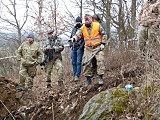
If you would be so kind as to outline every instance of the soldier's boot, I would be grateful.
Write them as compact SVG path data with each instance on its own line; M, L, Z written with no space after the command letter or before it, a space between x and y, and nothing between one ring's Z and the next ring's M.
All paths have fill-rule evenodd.
M91 78L92 77L88 76L87 75L85 85L86 87L90 85L91 83Z
M47 82L47 88L50 89L52 88L51 83Z
M99 85L103 85L104 84L103 79L103 75L99 75L99 83L98 81Z
M18 87L16 89L17 92L20 92L25 90L25 76L24 78L21 74L20 76L19 80L20 79Z
M47 89L51 89L52 88L51 83L51 79L49 78L48 77L46 83L47 81Z
M23 87L20 87L16 88L17 93L18 92L20 92L24 91L24 88Z
M65 86L62 80L59 80L58 83L59 88L60 87L59 91L60 93L64 92L65 88Z

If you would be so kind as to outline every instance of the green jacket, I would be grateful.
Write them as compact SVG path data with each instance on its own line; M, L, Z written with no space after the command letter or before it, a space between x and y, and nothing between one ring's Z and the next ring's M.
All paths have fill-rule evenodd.
M47 39L46 42L44 49L45 59L44 57L45 61L45 62L53 60L56 60L57 58L62 59L61 51L62 52L64 48L64 46L61 40L61 39L56 36L53 36L55 37L49 38ZM54 49L49 50L48 51L47 46L50 46Z
M34 41L33 43L28 43L30 42L26 41L25 42L21 44L17 51L17 60L22 62L20 63L24 66L33 66L39 64L41 62L42 56L43 54L41 49L40 48L39 44Z

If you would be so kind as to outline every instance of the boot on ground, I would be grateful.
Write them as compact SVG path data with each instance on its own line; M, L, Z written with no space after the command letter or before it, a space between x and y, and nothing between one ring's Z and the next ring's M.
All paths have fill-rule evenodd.
M104 84L103 79L103 75L99 75L99 82L98 80L99 85L103 85Z
M91 78L92 77L88 76L87 75L85 85L86 87L90 85L91 83Z

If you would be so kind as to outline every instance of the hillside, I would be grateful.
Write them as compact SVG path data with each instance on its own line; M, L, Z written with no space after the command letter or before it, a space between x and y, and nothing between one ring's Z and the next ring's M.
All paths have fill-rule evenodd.
M65 90L61 93L57 84L57 77L55 72L53 75L53 82L52 80L53 89L46 89L45 74L43 70L37 72L37 75L34 80L34 86L32 92L25 91L23 92L16 92L15 89L19 80L13 78L8 79L5 77L0 77L0 95L1 93L0 100L0 120L60 120L77 120L82 113L84 107L87 102L94 96L103 91L109 90L113 88L120 88L124 89L126 84L132 84L135 90L146 87L147 93L144 95L148 97L142 103L141 107L146 103L145 109L150 105L154 106L154 102L149 100L154 100L152 93L155 87L151 84L155 84L159 85L159 81L160 77L159 72L159 65L158 67L160 61L153 59L146 61L140 59L132 56L132 62L126 62L131 58L126 57L125 61L120 61L118 54L116 57L112 56L107 58L105 75L104 76L104 85L99 87L98 82L98 77L96 74L93 79L92 84L88 87L83 86L85 82L85 78L82 74L80 82L70 82L71 78L71 69L64 69L65 83ZM128 115L136 115L139 113L143 114L141 119L145 120L145 117L143 109L139 109L136 104L134 110L126 114L125 111L118 115L113 113L113 118L123 116L124 120L128 120ZM71 68L69 60L66 59L64 62L65 68ZM130 102L135 101L133 96Z
M105 82L105 85L101 86L100 87L97 83L97 78L96 74L92 82L92 85L88 87L84 87L84 83L85 81L84 77L82 77L80 82L74 83L70 83L68 78L65 79L65 86L66 84L65 90L62 94L58 91L58 87L55 81L53 82L54 86L54 88L50 90L47 90L45 85L44 78L44 74L40 75L37 76L35 80L33 92L29 93L27 91L23 93L17 93L15 90L16 85L15 80L7 80L6 78L2 77L0 79L0 88L1 98L0 98L3 104L1 104L1 109L0 111L1 117L0 119L4 119L4 118L8 120L12 119L11 115L12 114L13 115L16 120L28 120L32 118L34 120L49 120L53 119L53 115L55 120L76 120L80 115L86 102L92 97L96 94L113 87L119 86L124 87L127 83L131 83L138 86L141 82L137 77L141 76L142 69L137 68L132 71L124 71L123 75L124 78L122 79L120 68L116 68L118 69L107 70L106 73L107 73L104 78ZM6 105L6 107L10 110L7 111L4 105ZM9 115L9 111L12 113L10 114Z

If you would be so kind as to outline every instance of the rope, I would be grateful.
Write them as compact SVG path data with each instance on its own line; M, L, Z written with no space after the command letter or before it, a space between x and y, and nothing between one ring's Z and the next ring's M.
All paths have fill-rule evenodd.
M8 56L10 57L6 57L0 58L0 60L13 58L16 58L16 56Z

